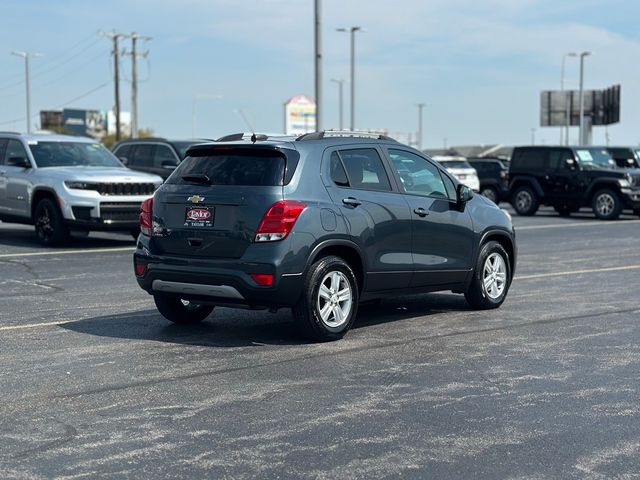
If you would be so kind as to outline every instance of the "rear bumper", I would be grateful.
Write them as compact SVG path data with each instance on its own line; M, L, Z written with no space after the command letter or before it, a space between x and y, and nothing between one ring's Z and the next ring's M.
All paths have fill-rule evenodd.
M134 256L134 264L143 264L147 267L143 276L135 276L139 286L150 294L177 295L184 299L231 306L264 307L290 307L296 303L302 292L302 274L280 274L276 265L266 263L244 262L240 259L236 260L223 260L162 256L152 255L139 244ZM250 274L269 274L274 276L273 285L268 287L256 285Z

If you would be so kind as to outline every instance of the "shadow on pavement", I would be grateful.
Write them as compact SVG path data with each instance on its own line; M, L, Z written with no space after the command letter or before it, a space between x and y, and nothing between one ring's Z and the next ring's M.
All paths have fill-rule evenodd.
M262 345L297 345L309 343L299 332L292 320L288 309L282 309L276 314L271 314L266 311L234 310L222 308L215 310L209 318L201 324L184 326L172 324L166 320L154 309L136 312L96 317L60 325L61 328L76 332L105 337L136 340L145 340L180 344L229 348ZM428 294L384 300L378 303L361 305L353 328L357 329L450 311L463 311L469 309L463 296L447 294Z
M100 232L92 232L88 236L76 235L72 235L67 242L60 248L95 248L122 247L135 244L132 236L128 234ZM38 248L45 248L38 241L32 226L17 225L0 222L0 246L15 247ZM52 250L56 247L50 247Z

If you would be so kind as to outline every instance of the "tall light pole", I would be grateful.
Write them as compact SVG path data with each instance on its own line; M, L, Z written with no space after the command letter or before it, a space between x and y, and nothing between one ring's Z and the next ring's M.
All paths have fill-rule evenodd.
M580 53L580 76L579 99L579 109L580 107L579 116L579 126L579 142L581 146L587 143L585 140L584 121L584 58L592 54L588 50Z
M338 86L339 98L339 130L343 130L343 88L344 80L342 79L333 79L332 77L331 82L335 82Z
M315 51L314 55L315 61L315 93L316 111L315 115L316 119L316 131L322 131L323 118L322 117L323 112L322 103L322 56L321 33L321 0L315 0L314 3L315 19L314 23L315 37L314 43L315 47Z
M13 51L12 55L18 56L24 58L25 68L25 74L26 96L26 118L27 128L26 132L29 133L31 132L31 123L30 125L31 117L30 88L29 58L41 56L41 54L31 54L27 52Z
M335 29L339 32L350 32L350 129L355 131L355 33L362 30L362 28L358 26L353 26L349 28L341 28Z
M569 130L570 122L570 104L567 100L563 94L563 99L565 103L565 128L561 127L560 134L560 144L568 145ZM563 55L561 65L561 92L564 93L565 75L565 63L567 57L576 57L579 55L574 52L570 52Z
M423 141L423 111L425 104L423 103L419 103L416 105L418 108L418 136L417 141L418 149L422 151Z

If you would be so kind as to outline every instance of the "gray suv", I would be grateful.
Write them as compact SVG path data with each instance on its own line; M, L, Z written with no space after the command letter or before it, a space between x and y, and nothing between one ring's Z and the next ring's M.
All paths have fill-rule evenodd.
M134 270L139 285L152 295L161 314L175 323L192 323L204 320L216 306L265 309L292 308L295 320L312 339L333 340L342 337L352 325L360 302L375 300L385 296L448 290L463 294L474 309L498 308L506 298L516 264L515 232L509 214L454 179L444 168L417 150L386 137L352 132L318 132L295 138L268 138L253 135L251 139L206 144L190 147L187 156L158 191L141 205L141 232L134 255Z
M123 166L118 159L99 143L92 139L60 135L26 135L9 132L0 132L0 221L33 224L38 238L43 245L62 245L71 232L86 233L93 230L116 230L127 231L137 236L139 225L138 219L140 206L144 199L148 199L162 183L161 177L133 171Z

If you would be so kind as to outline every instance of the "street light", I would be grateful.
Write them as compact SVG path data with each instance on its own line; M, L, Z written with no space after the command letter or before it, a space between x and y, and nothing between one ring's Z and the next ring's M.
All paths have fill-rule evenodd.
M579 54L580 58L580 75L579 104L580 108L579 117L580 122L579 123L579 141L580 145L584 145L588 142L585 141L584 116L584 58L592 53L588 51L584 51Z
M342 79L332 79L334 78L330 79L330 80L338 85L339 93L339 129L342 130L343 128L343 88L344 80Z
M423 133L423 110L425 106L425 104L423 103L419 103L416 105L418 109L418 137L417 141L418 149L422 151Z
M569 134L570 118L570 110L571 112L570 104L564 96L562 97L565 101L565 127L561 129L560 142L561 146L563 144L568 145ZM561 68L561 92L564 92L565 74L565 62L567 57L576 57L579 55L574 52L570 52L563 55L562 59Z
M38 57L42 54L31 54L27 52L14 51L10 54L24 58L25 64L25 73L26 95L26 116L27 128L26 132L29 133L31 132L30 119L31 121L30 94L29 69L29 57Z
M355 131L355 33L362 30L362 28L358 26L353 26L349 28L339 28L335 31L342 32L349 32L351 36L350 39L350 112L350 129Z

